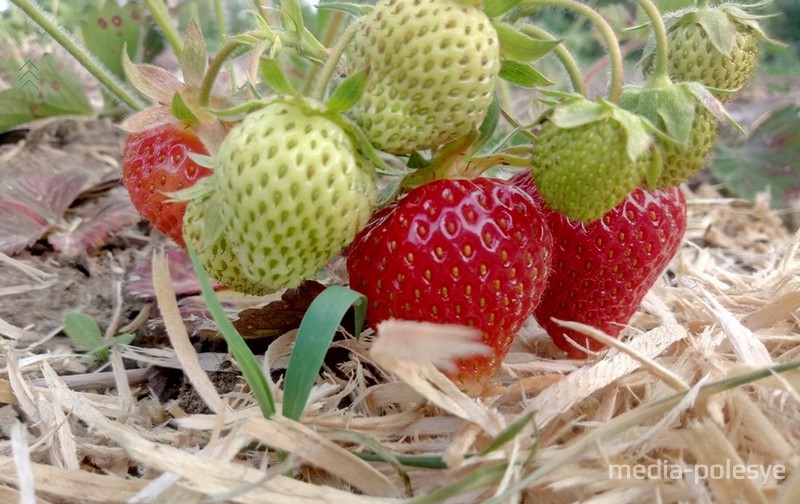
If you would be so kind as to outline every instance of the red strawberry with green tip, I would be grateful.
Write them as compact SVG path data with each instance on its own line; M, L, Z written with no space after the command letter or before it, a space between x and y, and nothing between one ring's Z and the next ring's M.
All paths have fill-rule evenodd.
M535 310L536 319L546 330L558 348L567 352L571 358L584 358L588 353L568 343L567 338L590 351L602 349L602 344L578 332L559 326L552 318L583 323L599 329L612 336L617 336L636 311L645 295L664 271L677 251L686 230L686 203L680 188L649 191L637 189L599 220L588 223L573 221L556 212L546 208L529 173L524 172L512 178L510 182L524 190L541 204L554 240L553 264L546 291Z
M489 378L499 367L517 331L539 301L550 269L552 238L541 213L531 198L520 189L498 179L479 178L472 180L438 180L414 189L404 198L381 210L359 234L349 249L347 266L350 277L350 287L366 295L368 299L367 321L373 326L389 318L470 326L483 330L484 342L494 350L490 357L478 356L458 361L458 372L451 377L462 387L471 390Z
M201 178L211 174L211 170L199 165L189 158L189 153L208 154L204 145L191 130L180 128L171 123L165 123L145 130L132 133L126 138L123 153L122 181L129 193L134 207L158 229L169 236L182 247L185 247L183 236L183 218L187 202L170 201L169 194L192 186Z

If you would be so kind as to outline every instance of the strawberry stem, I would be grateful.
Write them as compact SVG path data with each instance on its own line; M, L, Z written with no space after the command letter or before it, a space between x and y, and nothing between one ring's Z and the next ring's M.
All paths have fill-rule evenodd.
M171 21L166 6L162 0L145 0L146 6L152 18L162 31L176 56L180 59L183 49L183 43L181 38Z
M59 26L49 13L45 12L35 1L25 0L10 0L16 6L69 53L122 103L135 111L139 111L145 108L144 104L121 83L107 68L94 58L88 50L81 44L64 28Z
M225 61L242 43L235 40L228 40L210 62L207 72L203 77L199 91L199 104L203 107L207 107L209 103L212 87ZM258 35L258 31L247 32L249 34Z
M563 44L560 44L553 49L554 55L558 58L567 73L574 91L584 96L588 94L581 72L580 68L572 55L569 51ZM522 32L538 39L548 41L557 39L551 34L543 29L531 24L523 24L517 27Z
M650 0L637 0L649 18L653 28L656 45L655 58L655 67L651 82L661 83L665 82L669 83L668 58L668 41L666 28L660 13L655 4Z
M342 34L334 47L330 49L328 57L324 64L316 81L311 97L319 101L323 101L328 84L348 44L354 35L360 24L357 19L349 25Z
M328 47L332 45L338 33L345 18L344 12L335 11L331 16L331 17L321 41L324 47ZM308 95L311 91L320 68L316 65L310 66L310 68L305 78L303 89L303 94Z
M585 17L600 33L606 44L611 66L611 76L608 93L609 100L614 103L618 103L620 98L623 84L623 61L619 42L612 27L599 13L590 7L575 0L526 0L522 5L529 6L556 7L571 10Z

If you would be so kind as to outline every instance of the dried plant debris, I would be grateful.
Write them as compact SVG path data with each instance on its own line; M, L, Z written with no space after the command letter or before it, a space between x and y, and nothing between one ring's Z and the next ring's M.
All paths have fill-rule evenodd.
M7 365L0 379L0 400L17 405L0 416L0 460L13 470L0 472L2 498L9 501L31 493L51 502L401 502L413 496L423 502L639 502L659 499L663 502L794 502L798 486L797 451L800 444L800 371L789 372L728 384L724 381L799 358L800 242L764 204L725 199L706 185L690 196L691 228L668 273L650 293L618 345L584 362L554 359L556 351L535 323L525 325L498 377L475 397L466 396L431 365L470 342L466 335L451 334L452 346L432 347L410 359L394 349L398 340L438 328L403 324L369 329L358 339L346 333L333 344L344 356L324 366L300 423L280 417L265 420L225 349L197 352L197 346L177 344L174 332L185 323L186 313L171 311L165 329L172 344L153 349L141 344L113 350L124 356L98 377L87 368L73 378L75 353L39 353L34 339L17 322L0 325ZM297 316L322 287L312 282L280 296L253 298L250 305L221 293L241 330L267 342L261 364L276 372L285 368L294 338ZM50 281L46 273L15 267L30 285ZM279 403L282 375L279 371L272 386ZM118 391L119 380L131 380L127 394ZM181 303L202 305L189 296Z

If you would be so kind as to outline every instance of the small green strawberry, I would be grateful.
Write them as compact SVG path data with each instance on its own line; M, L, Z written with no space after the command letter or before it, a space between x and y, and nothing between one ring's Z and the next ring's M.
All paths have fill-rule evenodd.
M260 285L266 290L293 287L312 276L334 255L350 242L369 219L377 198L374 168L358 150L336 114L320 112L309 102L296 99L275 99L262 108L250 114L227 135L216 156L216 168L212 180L221 209L223 233L227 242L240 262L247 281Z
M266 295L274 290L257 282L251 281L243 272L242 266L235 254L233 245L221 228L220 212L221 208L213 192L207 192L202 195L189 201L185 211L183 229L184 239L188 246L196 252L207 274L229 289L246 294L259 295Z
M740 128L727 113L721 103L700 83L674 83L663 76L654 78L643 86L629 86L623 89L621 101L622 107L649 120L660 132L655 143L655 149L661 157L661 170L657 178L647 179L647 186L652 189L664 189L677 186L691 177L697 171L703 167L712 153L717 134L718 120L723 119L736 128Z
M591 221L599 218L619 203L645 179L654 164L648 152L653 141L647 130L652 127L642 118L605 101L591 102L581 97L571 97L567 102L556 107L539 125L532 151L532 172L540 193L549 207L576 221Z
M369 78L365 93L353 112L356 120L376 147L387 152L401 155L438 146L467 133L482 122L494 98L494 90L500 70L500 50L497 32L484 12L466 1L450 0L381 0L372 12L361 19L350 50L350 65L353 70L368 68Z
M663 169L657 183L650 185L655 189L664 189L677 186L689 179L691 175L704 167L713 150L717 134L717 120L705 107L699 106L696 111L692 124L690 137L685 143L667 142L658 142L662 149L663 163Z
M747 82L754 73L758 59L759 39L769 40L759 27L758 20L762 17L748 13L749 6L731 3L726 3L717 6L693 7L669 13L664 16L669 46L669 73L674 80L682 82L700 82L711 90L718 99L726 102ZM653 73L655 56L654 52L655 46L652 37L643 54L642 64L645 74Z

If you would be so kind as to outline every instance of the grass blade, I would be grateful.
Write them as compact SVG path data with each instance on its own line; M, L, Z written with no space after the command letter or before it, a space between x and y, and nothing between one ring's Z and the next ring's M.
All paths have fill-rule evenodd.
M290 358L285 379L284 398L282 413L286 417L298 420L302 413L325 356L342 319L351 306L355 309L355 329L356 335L360 334L367 307L366 298L361 294L343 286L331 286L316 297L309 307L301 322Z
M268 418L275 413L274 401L266 379L254 355L242 337L227 317L211 286L207 275L203 268L195 251L189 247L189 253L192 264L197 274L203 297L228 346L230 352L240 368L264 416Z

